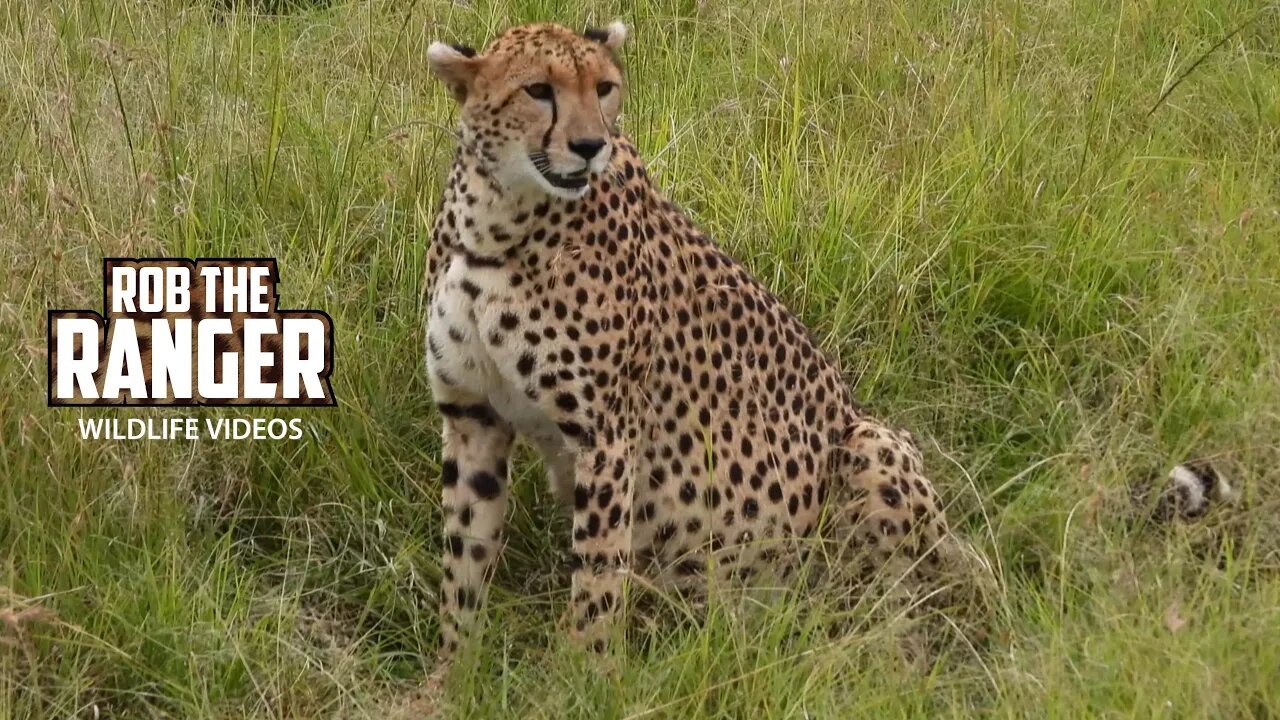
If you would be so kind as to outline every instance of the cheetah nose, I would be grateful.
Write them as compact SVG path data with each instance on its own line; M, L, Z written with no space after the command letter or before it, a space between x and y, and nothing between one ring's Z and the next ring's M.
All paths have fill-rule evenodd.
M606 144L606 140L602 138L588 138L584 139L578 139L569 141L568 146L570 150L587 161L593 159Z

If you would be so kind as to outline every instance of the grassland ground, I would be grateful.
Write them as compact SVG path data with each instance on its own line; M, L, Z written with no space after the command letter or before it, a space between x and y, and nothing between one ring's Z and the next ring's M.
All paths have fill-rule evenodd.
M566 595L563 521L556 517L535 458L517 464L512 529L482 648L451 680L459 715L538 717L1280 717L1280 94L1280 10L1241 0L976 0L896 2L857 0L415 1L241 6L220 2L70 0L8 4L0 20L0 500L0 717L381 717L387 702L413 688L435 650L438 567L438 430L421 364L422 284L427 231L452 151L453 104L425 69L425 49L433 38L480 44L506 25L545 18L580 26L623 17L633 30L624 58L631 88L622 118L671 196L802 315L874 412L915 430L955 523L996 565L1001 611L985 649L957 644L926 670L899 657L894 623L869 624L829 639L821 597L755 609L715 602L695 621L659 623L610 658L615 672L603 675L554 632ZM284 306L326 309L336 324L335 410L244 410L240 416L304 417L307 437L283 442L83 442L75 420L103 412L45 407L45 310L98 306L102 256L278 257ZM1210 456L1241 490L1241 503L1196 525L1155 528L1132 519L1128 484L1188 456ZM171 410L127 410L114 417L166 416Z

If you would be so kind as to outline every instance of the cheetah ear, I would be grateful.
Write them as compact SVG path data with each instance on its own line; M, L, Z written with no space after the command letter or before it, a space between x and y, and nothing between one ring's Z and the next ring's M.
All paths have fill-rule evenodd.
M464 102L481 62L474 49L461 45L452 45L437 41L430 45L427 52L428 63L432 72L442 80L451 93L459 103Z
M621 21L616 21L603 28L589 28L583 33L584 37L602 44L611 51L616 51L627 38L628 30L625 24Z

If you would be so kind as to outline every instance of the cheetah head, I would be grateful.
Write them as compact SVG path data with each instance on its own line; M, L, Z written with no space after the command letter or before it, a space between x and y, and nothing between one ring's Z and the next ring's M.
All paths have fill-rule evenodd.
M428 64L460 104L463 139L507 190L540 192L571 200L585 195L591 175L605 169L613 151L612 137L623 96L623 78L615 53L628 34L624 23L616 22L603 29L590 29L581 35L556 24L527 25L506 31L481 53L466 47L435 42L428 48Z

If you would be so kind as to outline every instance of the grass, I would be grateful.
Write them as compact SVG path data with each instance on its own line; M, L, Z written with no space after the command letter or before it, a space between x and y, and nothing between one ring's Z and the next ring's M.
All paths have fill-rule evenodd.
M530 717L1280 717L1280 102L1280 9L1242 0L1041 0L703 2L699 0L302 3L156 2L15 3L0 21L0 339L0 717L380 717L427 672L436 637L438 433L421 364L421 283L428 229L451 148L452 104L424 67L431 39L481 43L504 25L551 17L576 26L623 16L632 26L624 123L668 192L804 317L875 412L916 430L958 525L1000 568L1001 612L986 649L956 646L927 670L902 660L891 623L827 639L821 598L752 610L716 602L695 622L661 623L612 658L606 675L554 633L568 591L561 564L564 539L534 459L519 464L512 536L481 650L451 680L460 715ZM104 411L45 407L45 310L98 305L101 256L277 256L284 306L327 309L336 329L336 410L239 411L305 418L310 434L300 442L81 442L75 421ZM1242 490L1242 504L1194 526L1157 529L1131 520L1127 484L1189 456L1212 456Z

